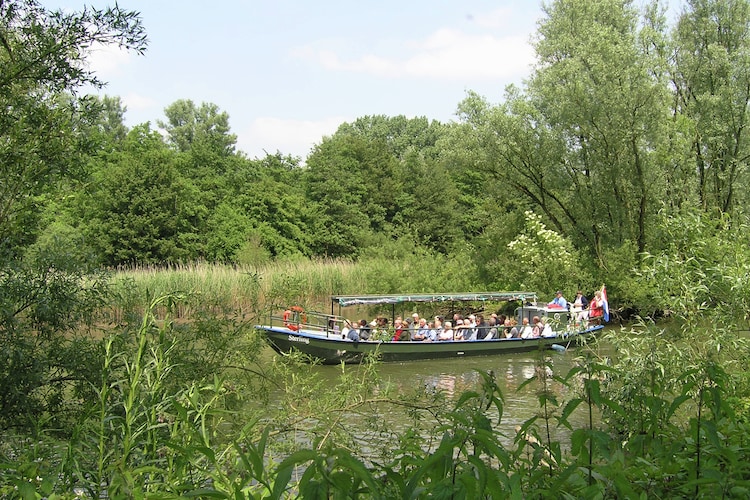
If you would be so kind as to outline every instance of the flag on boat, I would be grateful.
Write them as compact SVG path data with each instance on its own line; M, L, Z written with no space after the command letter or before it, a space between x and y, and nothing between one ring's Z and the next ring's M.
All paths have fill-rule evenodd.
M604 284L601 289L602 304L603 310L603 318L605 322L609 322L609 309L607 295L606 291L606 287Z

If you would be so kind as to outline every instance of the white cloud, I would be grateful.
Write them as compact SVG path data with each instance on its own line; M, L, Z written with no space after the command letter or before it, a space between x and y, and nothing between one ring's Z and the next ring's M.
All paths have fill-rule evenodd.
M106 80L110 77L120 75L125 67L131 62L132 54L126 50L114 45L107 45L95 44L90 50L88 60L89 69L102 79Z
M533 49L528 45L525 36L509 36L498 38L492 35L468 35L455 30L442 29L436 32L424 41L416 44L415 54L403 63L403 72L418 77L423 77L468 80L483 79L508 79L520 74L527 74L534 57Z
M262 117L254 120L250 125L237 133L238 137L237 147L251 157L263 157L266 153L273 154L279 151L283 154L287 154L301 157L304 161L314 144L321 142L323 137L332 135L342 123L350 119L343 117L330 117L320 120L292 120L270 117Z
M335 52L328 50L315 51L309 47L298 51L296 54L313 60L328 70L364 73L383 77L396 78L405 76L421 78L435 78L464 81L482 79L510 79L527 74L534 60L534 51L528 42L527 35L515 35L499 37L489 34L478 35L468 34L453 29L440 29L424 40L411 42L406 45L411 54L406 57L398 58L369 54L363 55L356 59L344 60Z
M156 100L148 97L133 93L129 93L120 98L129 111L148 111L156 109L159 104Z

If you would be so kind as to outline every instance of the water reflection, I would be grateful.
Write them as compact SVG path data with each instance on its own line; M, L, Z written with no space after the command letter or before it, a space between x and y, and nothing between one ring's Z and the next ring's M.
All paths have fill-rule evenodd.
M547 377L547 388L552 391L559 403L558 409L550 407L550 411L560 414L567 400L578 395L572 393L571 389L552 379L553 375L564 377L576 364L576 360L581 354L580 350L573 349L565 352L548 351L481 357L440 360L431 360L396 363L384 363L377 368L384 383L406 395L413 394L414 390L422 386L427 392L442 392L449 402L456 401L463 392L470 390L478 390L483 380L481 372L486 373L492 371L503 396L504 401L502 417L495 415L494 422L500 421L498 430L511 441L516 428L531 418L541 414L538 392L542 386L536 381L523 385L526 381L537 376L539 369L544 370ZM587 415L582 411L572 414L570 419L574 426L583 427L587 426ZM565 443L568 439L569 432L564 428L552 428L551 437ZM324 372L335 376L339 374L341 367L319 367ZM398 415L392 414L393 421L401 421ZM398 412L398 408L392 408L385 413ZM547 366L542 367L541 359L546 360Z

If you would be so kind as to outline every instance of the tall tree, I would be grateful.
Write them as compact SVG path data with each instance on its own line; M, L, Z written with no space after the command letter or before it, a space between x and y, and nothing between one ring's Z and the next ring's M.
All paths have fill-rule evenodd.
M167 120L158 122L159 126L166 130L170 142L178 151L187 152L199 147L206 149L223 156L233 154L236 143L236 135L230 133L229 118L228 113L220 111L217 105L212 103L203 103L197 107L192 100L178 100L170 105L164 110Z
M662 198L663 182L656 156L664 133L663 124L669 119L668 92L662 73L653 70L663 64L657 51L649 50L658 33L659 19L651 24L649 38L640 36L638 13L627 0L558 0L545 7L545 18L541 21L536 46L538 65L528 83L526 94L510 89L505 105L495 108L489 107L476 96L472 96L461 106L465 122L480 134L479 142L486 154L484 164L498 173L501 180L512 186L560 231L587 248L604 264L604 249L634 242L638 252L646 249L650 217L660 208L654 201Z
M86 57L94 44L115 44L141 52L147 43L139 15L116 7L99 10L86 8L79 12L48 11L37 0L1 0L0 5L0 187L0 428L38 423L42 415L63 430L66 426L63 417L74 405L70 394L85 394L95 383L86 368L96 366L98 351L77 337L78 328L102 297L104 282L91 274L69 249L51 244L23 259L24 249L36 239L37 225L36 216L59 179L76 173L90 144L85 135L86 128L76 127L78 111L86 109L75 96L75 91L85 84L102 85L87 68Z
M566 145L566 153L556 170L572 189L561 211L568 222L588 237L591 247L599 249L603 238L610 244L620 244L628 240L636 241L639 253L645 250L649 217L659 208L648 203L661 198L657 187L662 185L658 166L653 160L653 154L663 136L662 125L669 115L667 85L652 69L662 64L638 42L638 13L627 0L562 0L553 3L546 11L548 17L541 23L536 50L541 63L530 84L532 99ZM577 208L577 200L597 200L582 211Z
M0 107L4 110L0 115L0 175L3 180L0 184L0 249L11 253L15 247L33 242L34 217L39 208L39 196L50 189L60 177L71 173L80 162L85 139L74 131L71 107L78 105L75 99L61 98L61 93L72 91L85 84L102 85L101 81L87 69L85 61L90 48L96 44L115 44L142 52L146 45L145 33L137 14L117 7L102 10L86 9L80 12L50 12L34 0L0 1Z
M176 153L166 147L159 132L150 130L147 124L135 127L129 132L124 148L103 158L103 166L95 174L86 196L82 199L81 214L85 219L86 233L107 265L138 263L155 264L193 260L201 257L201 250L196 247L198 240L196 228L205 214L200 205L196 204L197 193L186 183L176 167Z
M356 254L359 247L373 243L374 235L380 233L388 234L387 217L394 193L392 188L394 159L383 142L377 143L361 137L349 135L336 135L326 139L316 146L307 161L306 187L308 199L314 200L315 212L314 238L313 249L316 254L336 257Z
M673 82L676 89L676 113L688 117L692 126L693 171L697 174L696 184L700 203L705 210L731 213L743 203L738 197L749 183L747 162L750 157L750 132L748 128L748 107L750 103L750 3L745 0L690 0L674 31L675 59Z

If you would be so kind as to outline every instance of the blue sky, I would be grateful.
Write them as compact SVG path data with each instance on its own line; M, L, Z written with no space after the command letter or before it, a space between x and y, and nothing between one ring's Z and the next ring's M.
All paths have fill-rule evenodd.
M334 132L340 124L366 115L421 116L446 122L453 119L457 105L471 89L493 102L501 102L506 84L520 83L529 75L535 58L530 42L542 13L541 2L533 0L358 0L269 0L265 1L117 0L122 8L140 11L150 42L144 57L111 49L95 51L90 64L108 84L103 93L120 96L127 108L126 122L129 126L150 121L154 127L168 105L179 99L214 103L229 114L232 132L238 136L238 148L253 158L278 151L305 158L315 143ZM42 0L46 8L80 9L84 4L102 8L114 1Z

